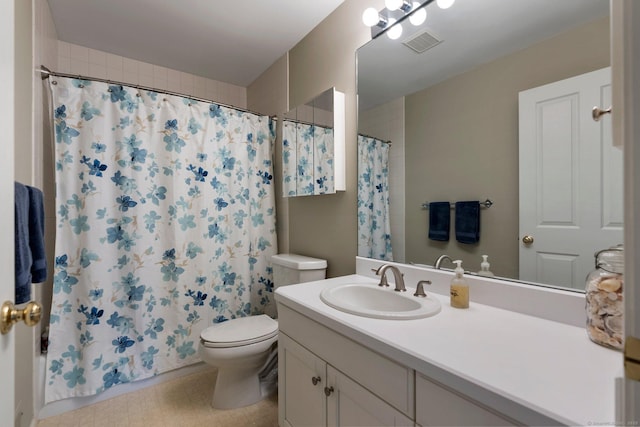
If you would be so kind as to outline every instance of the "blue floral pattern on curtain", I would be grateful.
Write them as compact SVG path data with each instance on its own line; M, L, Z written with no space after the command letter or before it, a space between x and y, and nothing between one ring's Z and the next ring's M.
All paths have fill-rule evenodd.
M391 234L389 212L389 156L390 144L374 138L358 134L358 193L357 200L358 212L358 256L391 261L393 260L391 240Z
M335 193L333 140L334 136L333 128L296 122L289 120L283 120L283 193L286 197L308 195L314 195Z
M272 272L268 261L276 249L272 154L274 136L271 119L221 106L129 87L57 77L52 87L54 104L57 228L53 295L45 397L47 402L64 398L97 394L115 385L145 378L199 361L197 350L202 329L228 319L261 313L272 306Z

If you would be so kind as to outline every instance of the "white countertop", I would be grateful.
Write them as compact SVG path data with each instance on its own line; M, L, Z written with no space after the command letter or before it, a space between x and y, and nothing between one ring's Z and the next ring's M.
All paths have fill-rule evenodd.
M346 283L367 283L375 287L377 280L361 275L351 275L332 279L277 288L277 301L326 326L345 336L456 390L513 418L536 424L536 414L541 414L540 423L549 422L549 418L559 423L573 425L592 425L615 422L615 377L622 374L622 353L602 347L590 341L584 328L578 327L473 302L473 291L469 310L450 308L448 297L427 291L429 297L438 299L442 305L442 312L432 317L414 320L384 320L362 317L345 313L325 305L318 297L322 289ZM407 285L407 296L414 292Z

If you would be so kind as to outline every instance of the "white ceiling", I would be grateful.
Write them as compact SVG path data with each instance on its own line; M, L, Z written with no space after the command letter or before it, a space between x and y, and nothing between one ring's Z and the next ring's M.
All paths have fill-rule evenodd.
M441 10L434 3L427 6L428 16L426 22L419 28L403 23L404 33L398 40L391 40L385 35L381 35L358 50L358 88L360 108L366 109L430 86L501 57L520 50L578 26L607 16L609 11L609 0L457 0L451 9ZM424 30L444 41L419 55L401 44Z
M112 0L48 0L59 39L68 42L138 60L245 87L251 83L279 58L292 48L345 0Z

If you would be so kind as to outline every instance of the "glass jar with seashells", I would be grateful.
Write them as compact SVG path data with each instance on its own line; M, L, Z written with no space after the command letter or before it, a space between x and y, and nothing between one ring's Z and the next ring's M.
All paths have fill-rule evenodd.
M596 269L587 276L586 283L586 300L587 330L589 338L594 342L601 345L619 350L623 349L623 317L624 251L621 245L598 251L595 255Z

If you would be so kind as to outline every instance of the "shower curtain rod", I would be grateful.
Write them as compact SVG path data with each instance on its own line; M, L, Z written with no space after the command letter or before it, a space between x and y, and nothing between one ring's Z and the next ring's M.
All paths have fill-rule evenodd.
M283 118L283 122L286 121L293 123L313 126L325 128L333 128L330 126L324 125L316 123L309 122L301 120L286 118L287 117Z
M52 71L42 64L40 69L35 70L42 74L42 80L48 79L51 76L58 77L73 78L77 79L101 82L105 83L132 87L137 89L181 97L193 100L222 106L239 111L257 115L260 116L267 116L261 113L211 100L177 92L134 84L99 78ZM273 120L276 116L269 116Z
M381 142L390 145L388 146L392 146L392 141L388 140L387 141L383 140L380 139L380 138L369 135L362 133L358 133L358 135L368 138L370 138L381 141Z

